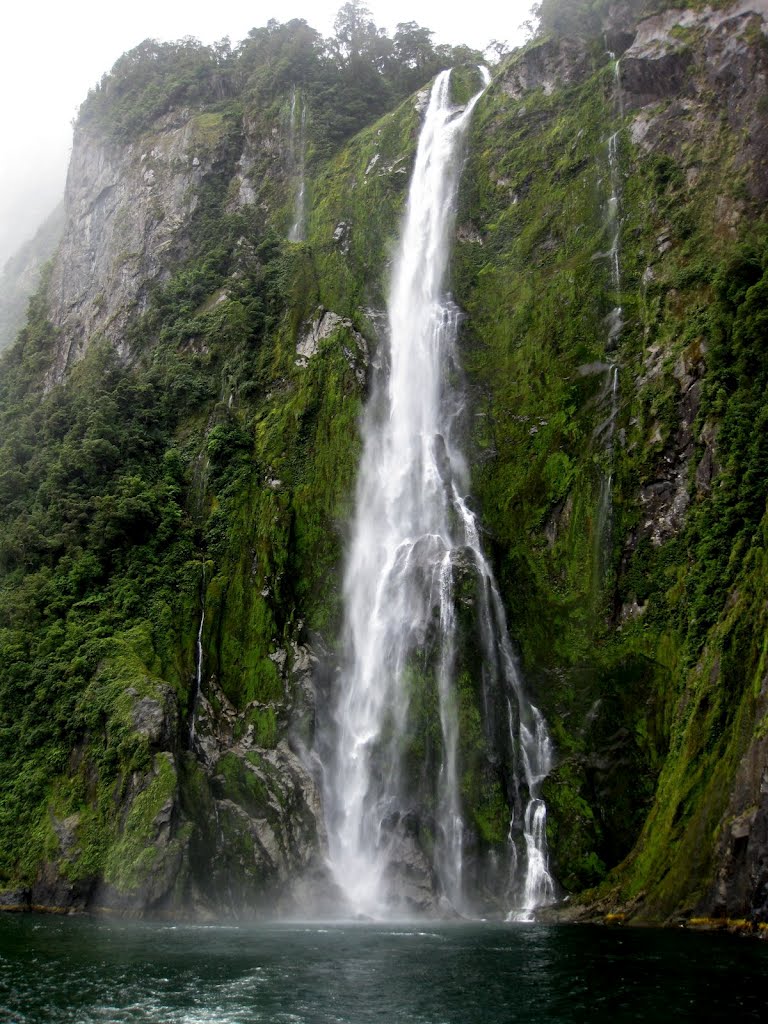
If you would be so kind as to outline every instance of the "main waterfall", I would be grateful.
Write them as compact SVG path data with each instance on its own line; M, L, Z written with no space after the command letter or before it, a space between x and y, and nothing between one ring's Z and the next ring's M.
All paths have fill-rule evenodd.
M551 745L541 713L524 698L507 631L502 602L481 546L476 520L466 501L469 474L460 447L464 403L455 383L460 370L456 346L459 311L443 289L452 240L463 140L475 105L491 78L482 68L483 86L464 108L452 105L448 70L435 80L422 127L388 302L389 348L365 415L363 453L344 584L344 657L325 760L325 799L331 869L352 913L383 917L423 910L467 914L489 910L525 912L552 899L554 886L546 866L545 807L538 790L553 761Z

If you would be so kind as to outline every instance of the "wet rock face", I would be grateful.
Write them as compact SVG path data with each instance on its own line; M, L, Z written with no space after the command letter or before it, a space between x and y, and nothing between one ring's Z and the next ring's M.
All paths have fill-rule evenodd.
M606 49L620 58L633 42L636 35L638 22L642 17L647 4L647 0L620 0L610 4L601 16L601 26Z
M541 88L547 96L555 90L577 84L590 73L590 63L586 47L580 40L571 39L547 40L523 53L520 58L512 64L500 81L500 88L515 101L523 98L526 93Z
M768 96L768 59L765 46L755 45L768 34L768 0L739 0L726 8L672 9L640 22L632 44L620 59L620 77L626 109L638 111L631 129L632 140L644 152L660 151L682 160L687 144L712 130L712 97L717 97L717 112L727 119L729 129L743 137L737 156L738 167L748 169L750 199L768 198L768 125L761 109ZM735 217L738 221L739 211L722 210L722 221Z
M735 919L749 918L760 923L768 922L768 737L760 737L759 729L739 766L728 808L723 819L715 860L719 866L713 887L700 910L708 916ZM768 710L768 675L763 680L756 716L757 721L764 720Z
M631 105L642 106L672 94L677 95L683 90L691 90L693 84L688 75L693 53L679 34L681 29L690 27L696 21L693 12L671 10L642 22L631 45L621 57L620 70L622 87Z
M239 134L239 158L232 149L232 130L223 117L206 109L180 108L163 115L135 142L120 145L83 126L76 129L65 194L65 224L48 291L52 323L59 329L55 359L45 381L48 388L62 380L68 367L77 362L96 338L106 339L124 360L132 358L125 331L146 309L152 289L168 280L189 249L189 222L198 207L201 187L223 174L229 176L225 210L230 213L257 205L262 212L269 212L269 201L262 195L264 179L285 186L285 140L277 126L269 132L245 116ZM241 260L250 254L241 251Z
M333 887L324 868L325 832L319 786L302 733L312 731L314 718L312 676L317 658L308 648L294 645L290 652L282 652L281 666L286 672L286 701L270 709L256 703L236 710L213 678L206 681L198 706L193 754L198 764L206 799L202 806L187 805L183 814L196 825L190 849L189 901L198 913L222 913L244 916L261 911L295 913L315 911L318 893L327 899ZM279 739L274 746L265 746L252 720L271 710L277 714L280 735L288 733L292 739Z
M344 318L332 311L319 309L315 318L306 328L296 345L296 365L305 368L310 360L318 354L322 342L338 332L343 339L342 348L348 364L355 374L360 385L364 385L369 361L368 347L365 338L357 331L349 318Z
M420 825L416 814L394 814L382 824L391 851L386 880L399 905L408 913L428 913L437 909L435 892L436 882L427 857L419 844Z
M76 858L78 849L78 831L82 817L76 813L60 820L51 812L50 819L51 827L59 845L56 857L43 864L30 888L17 894L19 904L30 909L81 910L89 904L96 887L96 879L80 879L73 881L67 877L68 871Z
M325 868L326 839L319 784L305 741L314 728L314 689L312 680L317 658L308 648L293 644L280 660L285 682L285 700L271 708L253 703L237 710L213 678L205 680L197 708L194 739L171 688L162 685L154 698L133 693L132 726L154 752L152 767L126 776L114 796L119 805L119 824L113 840L118 856L110 856L101 875L69 880L80 853L81 815L50 819L59 849L41 867L29 889L5 893L0 907L65 911L106 910L131 915L161 912L201 918L246 917L261 913L335 913L341 903ZM278 731L268 746L253 719L274 710ZM155 801L149 799L162 783L164 787Z
M72 882L61 875L58 864L48 862L43 866L31 888L18 893L18 901L14 893L11 906L29 910L81 911L89 905L94 886L94 882Z
M284 741L271 751L234 748L213 767L209 776L213 802L214 831L213 842L200 851L208 861L208 870L195 877L194 889L200 902L211 903L211 896L219 907L237 916L255 909L295 909L297 903L292 894L293 882L309 872L318 873L322 866L317 855L317 838L322 829L322 816L317 790L306 768Z
M176 730L176 724L178 716L178 708L175 696L169 686L160 687L159 699L144 697L138 700L133 706L133 718L135 731L146 738L152 751L166 750L171 748Z
M698 146L712 132L713 97L717 96L717 108L728 121L728 128L744 140L733 159L748 170L746 187L751 198L768 198L768 128L758 108L768 100L768 47L756 44L768 34L768 0L741 0L724 9L671 9L640 22L633 41L619 62L624 109L637 111L630 126L630 138L643 157L663 155L685 165L687 147ZM693 350L683 354L672 372L679 388L677 427L659 456L655 477L643 487L638 497L644 516L636 537L629 538L629 547L646 535L656 547L677 534L682 527L689 502L689 466L698 445L700 454L693 473L697 497L710 495L719 469L715 426L707 422L695 437L694 426L699 407L707 353ZM735 238L743 228L745 201L728 196L720 196L714 210L718 232L725 238ZM677 244L669 230L659 234L642 279L645 287L653 284L666 256ZM659 345L648 348L644 373L635 383L639 389L661 372L666 352ZM686 181L690 190L699 187L700 167L687 168ZM652 446L658 441L653 435L648 440Z
M211 169L213 161L203 153L192 111L173 112L161 120L153 134L129 146L114 145L81 130L76 133L66 189L66 229L55 263L49 293L53 323L60 329L60 341L49 384L61 379L68 365L79 359L97 334L108 338L123 357L129 356L123 334L128 322L144 309L150 286L167 276L172 248L183 225L197 206L197 189Z
M679 388L677 428L671 441L659 460L656 477L640 490L639 501L645 517L638 531L638 537L650 536L653 545L658 546L678 533L682 527L689 502L688 483L690 461L695 451L694 426L700 403L705 354L700 345L694 345L680 356L672 372ZM657 368L656 360L662 352L650 352L646 365L650 365L648 376L652 376ZM709 445L705 450L708 455L711 474L715 472L714 449ZM701 471L706 476L706 469Z

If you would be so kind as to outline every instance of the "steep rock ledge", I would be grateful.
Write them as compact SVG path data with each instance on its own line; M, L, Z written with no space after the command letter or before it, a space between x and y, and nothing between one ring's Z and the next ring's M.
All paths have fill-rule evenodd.
M206 116L182 110L165 116L151 135L127 147L111 143L83 129L76 132L65 197L66 227L49 286L52 320L61 333L54 363L49 374L49 386L61 380L68 367L82 358L90 343L99 335L111 341L122 358L130 357L126 329L131 321L145 310L150 287L168 279L171 260L181 258L184 227L198 204L198 190L214 164Z
M711 541L724 511L744 469L734 457L730 402L737 406L749 382L716 390L731 359L729 280L759 281L768 152L766 133L766 5L758 2L670 10L647 17L648 4L622 5L603 18L604 38L553 35L510 57L479 111L460 213L483 247L459 239L457 297L467 312L465 356L475 415L474 490L495 549L497 568L526 673L553 727L559 760L545 787L555 872L574 891L609 879L586 899L596 909L655 922L713 912L719 890L718 913L762 919L759 772L762 720L752 695L760 690L759 652L747 642L741 666L734 661L747 621L759 621L760 486L740 541L755 550L743 566L735 555L726 569L730 540ZM611 201L617 210L620 283L607 270ZM617 343L609 328L612 312L620 305L624 324ZM605 375L618 373L613 410ZM742 794L728 810L727 798L736 789ZM611 148L620 173L611 177Z
M0 904L182 913L302 912L322 892L332 907L313 743L338 658L339 568L359 452L358 423L364 392L383 361L376 347L393 231L400 215L418 128L419 105L412 98L310 167L307 242L287 242L286 92L262 112L220 92L157 117L134 141L111 141L92 124L79 129L68 190L69 219L49 293L54 333L39 300L11 368L21 381L10 402L1 487L10 518L0 546L4 581L0 642L13 685L1 694L9 799ZM611 5L598 33L540 39L508 60L478 107L463 180L452 285L462 309L462 362L468 385L473 493L530 688L552 724L559 760L545 787L554 867L571 892L600 886L585 898L590 913L616 912L657 922L710 913L765 921L765 546L762 406L749 387L761 377L762 241L767 183L765 4L755 0L726 7L673 10L642 19L644 3ZM407 821L400 821L401 869L415 904L427 905ZM508 808L488 800L476 775L478 823L505 841ZM23 400L50 351L46 397L25 407ZM620 283L608 266L615 224L619 226ZM200 686L194 664L202 603L205 608Z

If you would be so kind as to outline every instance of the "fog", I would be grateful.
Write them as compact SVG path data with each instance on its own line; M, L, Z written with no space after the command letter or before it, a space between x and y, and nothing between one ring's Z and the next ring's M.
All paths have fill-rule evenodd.
M283 22L300 17L324 35L330 34L341 0L289 0L285 3L235 0L218 0L213 4L190 3L179 0L132 0L127 4L109 5L100 0L73 0L66 4L45 0L13 6L2 15L4 50L0 64L0 82L4 99L4 158L0 165L0 267L32 235L63 194L74 119L81 101L122 53L149 37L167 41L191 35L208 44L227 36L234 43L243 39L251 28L264 25L272 16ZM525 36L519 25L529 17L530 0L512 0L500 6L497 0L478 0L464 5L424 0L368 0L374 22L393 34L397 22L414 21L433 30L435 43L465 44L483 50L492 38L518 44Z

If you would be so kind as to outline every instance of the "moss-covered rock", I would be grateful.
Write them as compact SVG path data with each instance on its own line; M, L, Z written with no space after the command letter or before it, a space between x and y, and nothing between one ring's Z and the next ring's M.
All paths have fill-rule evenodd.
M316 782L307 768L316 717L325 713L340 639L340 569L360 447L357 425L383 332L388 272L415 151L423 94L385 108L381 84L343 113L333 108L350 84L318 66L310 29L275 25L255 34L237 56L185 43L137 51L85 104L78 132L64 245L0 374L0 766L0 886L12 904L216 911L299 905L297 880L323 877L324 827ZM504 60L475 110L462 181L450 286L463 311L461 343L473 496L528 690L549 721L558 761L545 786L552 865L565 889L589 891L589 905L657 921L681 914L765 919L766 565L767 240L766 49L762 16L743 7L633 3L574 7L567 32L558 4L543 5L547 32ZM455 711L460 723L459 787L474 858L502 863L519 806L503 706L485 718L475 570L455 565L459 634ZM404 767L442 763L434 655L427 643L408 667L412 729ZM414 776L421 811L394 824L421 906L435 840L431 796ZM285 239L296 197L289 110L298 80L306 110L306 242ZM452 80L457 103L476 91L478 71L464 63ZM487 888L502 884L488 866Z

